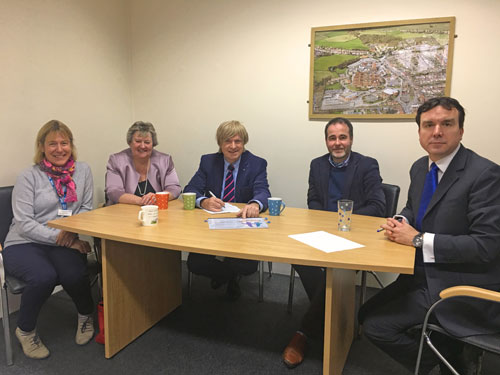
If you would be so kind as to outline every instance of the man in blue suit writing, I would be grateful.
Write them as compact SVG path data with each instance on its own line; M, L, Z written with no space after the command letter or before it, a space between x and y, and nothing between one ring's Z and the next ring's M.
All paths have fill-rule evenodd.
M237 215L243 218L252 217L258 217L260 212L265 211L268 205L268 198L271 196L267 179L267 161L244 149L249 137L245 128L239 121L229 121L221 123L217 130L216 137L219 148L217 153L202 155L198 170L183 191L196 193L196 206L211 211L220 211L226 202L247 203ZM227 283L226 294L230 300L236 300L241 294L238 282L242 275L248 275L256 272L259 262L252 260L238 259L226 257L222 262L211 255L190 253L187 262L188 268L191 272L209 277L211 281L212 288L216 289Z
M349 120L341 117L337 117L329 121L325 128L325 140L328 153L311 161L310 167L308 197L308 208L337 212L337 201L341 199L349 199L354 201L353 213L357 214L375 216L383 216L385 212L385 197L382 188L378 164L375 159L360 154L351 150L353 141L353 126ZM301 326L283 352L283 361L290 369L303 362L307 337L320 336L324 321L325 289L325 271L319 267L293 265L299 275L311 303L309 308L302 320Z

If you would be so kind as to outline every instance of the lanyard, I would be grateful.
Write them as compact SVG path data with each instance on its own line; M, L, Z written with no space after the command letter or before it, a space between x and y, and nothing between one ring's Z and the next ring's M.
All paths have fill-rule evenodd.
M56 193L61 204L62 209L65 210L67 209L67 203L65 202L67 190L67 188L64 184L63 186L64 196L62 197L59 196L56 188L52 178L49 175L49 180L53 187L56 191Z

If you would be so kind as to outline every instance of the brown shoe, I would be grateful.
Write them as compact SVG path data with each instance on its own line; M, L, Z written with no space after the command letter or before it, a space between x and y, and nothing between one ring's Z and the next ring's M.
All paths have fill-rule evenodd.
M304 358L305 351L306 345L306 336L300 332L296 332L288 345L285 349L282 356L283 361L288 368L293 368L299 365L303 362Z

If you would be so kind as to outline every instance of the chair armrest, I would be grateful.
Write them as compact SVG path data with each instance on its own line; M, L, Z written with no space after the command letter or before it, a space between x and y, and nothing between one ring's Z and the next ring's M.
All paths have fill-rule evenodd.
M452 297L465 296L483 299L498 302L500 302L500 292L497 292L477 287L469 286L455 286L442 290L440 293L440 298L445 299Z

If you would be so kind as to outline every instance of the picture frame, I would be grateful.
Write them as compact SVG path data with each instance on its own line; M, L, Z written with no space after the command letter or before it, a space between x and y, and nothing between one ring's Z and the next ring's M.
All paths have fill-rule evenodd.
M309 119L329 119L337 116L365 119L395 119L414 118L417 108L426 100L432 97L450 95L452 63L455 33L455 17L434 18L370 23L337 26L317 27L311 29L310 68Z

